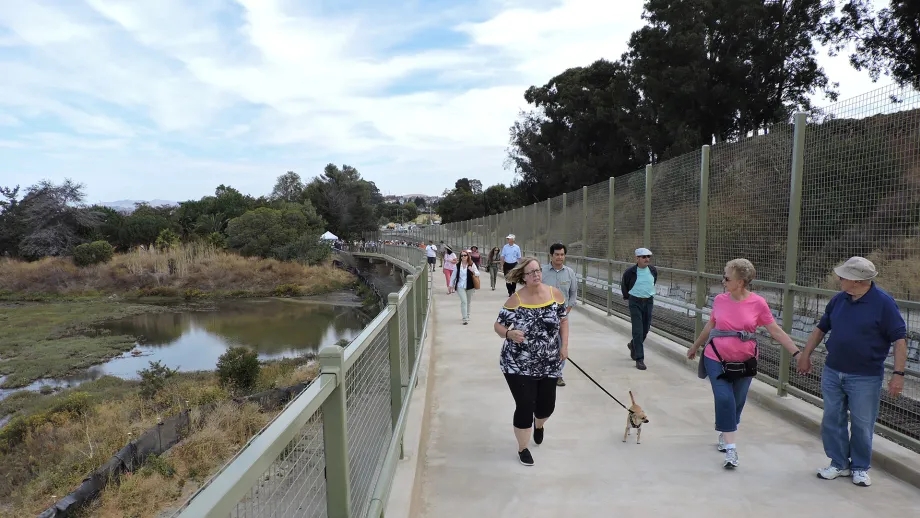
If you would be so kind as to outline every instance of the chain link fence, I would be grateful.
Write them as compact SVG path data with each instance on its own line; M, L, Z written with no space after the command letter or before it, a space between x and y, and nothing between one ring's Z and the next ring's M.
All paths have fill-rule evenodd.
M708 316L714 296L723 291L720 283L725 263L740 256L752 260L758 272L753 289L767 300L778 322L800 343L809 335L838 287L832 268L858 254L873 260L880 272L876 283L896 298L909 328L908 374L902 395L894 399L883 390L878 432L920 452L920 224L920 93L891 86L808 113L798 131L793 123L774 124L738 142L720 143L549 200L478 220L485 246L502 246L506 234L513 232L525 253L547 261L550 243L561 242L568 246L569 264L578 272L584 301L627 318L629 313L619 287L622 272L634 262L634 249L643 246L652 248L659 273L653 326L659 331L687 345L694 340ZM803 377L764 331L759 336L762 371L767 382L820 405L820 377L825 353L822 347L814 354L815 372ZM468 221L421 229L417 236L463 244ZM887 362L886 379L892 369L893 351Z

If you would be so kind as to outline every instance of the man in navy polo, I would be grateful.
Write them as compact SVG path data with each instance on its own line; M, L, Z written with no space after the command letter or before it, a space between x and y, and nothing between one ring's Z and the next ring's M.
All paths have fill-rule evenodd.
M871 486L869 474L875 423L878 413L886 359L893 343L895 347L894 370L887 388L894 397L902 392L907 358L906 325L893 297L876 286L873 280L878 274L873 263L863 257L853 257L834 269L842 289L829 301L822 317L809 337L804 350L797 360L797 369L801 374L811 371L811 354L827 333L833 330L826 343L827 355L821 379L821 387L824 403L821 433L825 453L831 459L830 466L818 470L817 477L828 480L851 476L854 485ZM852 432L847 430L849 410Z

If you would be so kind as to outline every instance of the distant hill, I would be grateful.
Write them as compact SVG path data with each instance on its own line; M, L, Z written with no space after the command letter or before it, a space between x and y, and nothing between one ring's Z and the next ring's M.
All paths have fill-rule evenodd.
M162 206L177 206L178 202L167 200L153 199L155 200L122 200L107 202L99 202L98 205L109 207L116 210L130 212L134 210L136 204L145 203L153 207Z

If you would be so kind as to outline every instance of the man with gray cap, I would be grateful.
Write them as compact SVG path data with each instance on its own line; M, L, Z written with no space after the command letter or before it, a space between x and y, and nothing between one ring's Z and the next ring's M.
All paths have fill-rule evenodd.
M906 328L905 322L893 297L878 287L873 280L878 274L872 262L857 255L834 269L842 288L827 304L823 315L808 339L804 351L798 356L797 369L802 374L812 371L811 354L829 331L833 330L826 343L827 354L821 376L821 387L823 398L823 414L821 433L825 453L830 459L830 465L817 471L818 478L829 480L852 476L852 483L861 486L871 486L869 474L875 423L877 418L885 369L884 364L893 342L895 347L894 366L888 389L893 396L899 395L903 389L907 355ZM851 427L848 431L848 412Z
M644 341L649 332L652 318L653 301L658 274L656 268L650 265L652 253L648 248L639 248L635 250L636 265L629 268L623 273L621 281L621 291L623 297L628 303L632 327L632 339L628 345L631 357L636 363L636 368L640 370L647 370L644 361Z
M500 251L503 263L503 275L506 276L513 268L517 266L518 261L522 258L522 253L520 247L515 242L515 234L509 234L506 238L507 242ZM509 297L515 293L516 289L516 284L506 282L506 287Z

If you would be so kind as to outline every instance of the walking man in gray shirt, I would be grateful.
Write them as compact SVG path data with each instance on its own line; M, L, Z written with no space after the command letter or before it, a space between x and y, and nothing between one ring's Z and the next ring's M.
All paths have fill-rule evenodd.
M565 261L567 250L564 244L560 243L554 243L550 248L549 252L550 256L550 264L542 265L542 283L547 285L556 287L564 295L566 312L570 312L572 308L577 302L577 287L578 285L576 273L573 269L565 265ZM564 378L560 377L557 380L557 386L565 386Z

